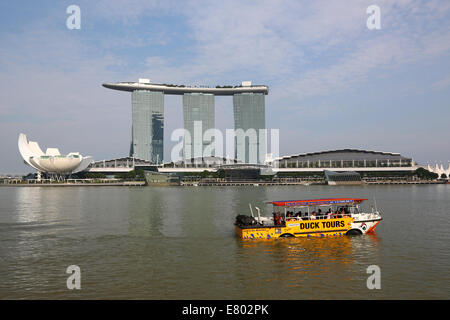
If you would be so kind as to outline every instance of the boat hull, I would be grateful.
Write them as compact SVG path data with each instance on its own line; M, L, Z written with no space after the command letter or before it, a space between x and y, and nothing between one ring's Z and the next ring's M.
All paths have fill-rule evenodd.
M353 221L351 231L356 230L361 234L370 234L374 233L375 229L378 225L382 219L381 217L375 219L367 220L359 221L361 220L355 221Z
M353 218L349 217L343 217L345 218L331 219L303 220L297 220L287 221L286 225L280 226L235 226L235 230L238 237L242 239L273 239L283 237L322 237L346 235L348 231L352 229Z

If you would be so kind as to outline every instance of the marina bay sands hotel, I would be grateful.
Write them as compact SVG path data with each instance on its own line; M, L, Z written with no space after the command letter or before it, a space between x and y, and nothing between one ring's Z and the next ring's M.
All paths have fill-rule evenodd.
M194 149L203 151L212 142L205 142L201 139L201 146L194 146L194 127L196 123L201 123L201 138L207 129L215 129L215 96L233 96L234 128L244 130L255 129L257 133L259 129L265 129L265 97L268 93L268 87L264 85L254 85L249 81L243 81L240 86L195 87L180 85L158 84L150 83L149 79L141 79L137 82L104 83L104 87L111 89L131 92L132 108L132 135L130 149L130 157L151 161L156 164L162 163L164 158L164 146L163 142L164 132L164 94L183 95L183 106L184 128L191 134L191 141L184 139L184 155L191 155L190 157L186 156L185 159L195 157ZM250 163L249 150L257 151L257 164L265 161L260 154L260 144L265 143L258 137L256 141L244 140L235 144L235 152L234 157L246 163ZM245 150L245 153L238 154L238 150ZM245 144L244 149L240 147L241 142ZM251 147L257 149L252 149L248 144L256 144Z

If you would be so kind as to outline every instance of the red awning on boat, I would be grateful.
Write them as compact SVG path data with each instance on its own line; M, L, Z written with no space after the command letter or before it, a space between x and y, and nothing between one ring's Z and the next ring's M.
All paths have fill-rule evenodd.
M355 198L332 198L328 199L322 199L300 200L277 201L269 202L275 206L285 206L289 207L298 206L305 206L328 205L338 205L353 204L357 204L369 199Z

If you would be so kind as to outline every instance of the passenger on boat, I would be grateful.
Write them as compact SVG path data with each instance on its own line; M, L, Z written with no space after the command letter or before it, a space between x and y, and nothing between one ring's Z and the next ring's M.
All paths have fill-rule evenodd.
M344 208L345 214L346 216L350 217L351 216L350 213L349 208L347 207Z
M279 214L277 212L276 217L276 223L274 224L278 225L281 225L282 224L282 220Z
M301 217L302 216L302 212L300 210L296 215L296 217Z
M312 216L311 215L310 219L316 219L316 211L313 211Z
M330 208L327 214L327 219L331 219L333 214Z

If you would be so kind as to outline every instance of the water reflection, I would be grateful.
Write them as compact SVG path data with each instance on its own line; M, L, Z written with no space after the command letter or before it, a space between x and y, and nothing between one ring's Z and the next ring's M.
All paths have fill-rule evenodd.
M270 201L269 200L267 194L267 188L247 187L241 187L232 189L232 198L230 203L235 211L235 215L240 214L250 214L249 203L251 203L253 207L258 206L263 212L267 207L266 202Z
M249 199L263 207L266 200L264 189L258 188L199 188L185 188L173 187L165 188L154 187L137 189L130 193L129 206L126 210L129 214L129 233L138 236L196 238L200 237L207 238L234 236L233 224L238 211L248 213L249 209L248 204Z
M370 265L379 265L382 271L382 291L370 292L371 298L448 298L449 287L446 281L450 256L446 254L450 236L447 231L448 209L450 205L449 186L393 187L344 187L336 188L320 186L302 187L285 187L146 188L90 187L68 188L0 188L0 298L47 298L194 299L351 299L368 297L366 268ZM243 241L235 236L233 222L238 213L249 214L248 202L270 212L265 203L270 200L297 199L337 196L359 196L371 199L374 193L384 218L374 235L347 237L305 238ZM74 262L82 268L84 290L67 292L65 268Z
M41 217L43 200L41 196L42 195L40 186L27 190L29 188L19 188L15 194L16 198L14 202L17 206L16 211L17 213L15 217L19 223L27 223L35 221L39 221ZM55 217L55 210L46 210L47 213Z
M181 203L181 218L182 220L184 233L186 237L211 237L215 235L214 220L214 214L217 210L217 203L220 203L220 195L211 188L204 190L195 187L191 188L179 189L177 193L180 197L177 197Z
M166 211L167 203L164 197L165 193L157 188L151 190L139 188L130 192L130 197L129 206L127 211L129 212L128 227L129 234L134 236L149 237L162 237L165 232L165 227L164 225L165 221L163 216ZM176 226L177 222L175 218L171 226Z
M309 283L314 279L319 282L331 280L335 283L353 279L352 273L357 272L361 276L361 257L370 261L372 256L377 254L379 247L379 242L377 236L363 236L355 237L342 236L338 237L316 238L291 238L271 240L236 240L240 250L240 261L236 263L251 266L251 270L259 273L266 283L271 283L275 286L281 286L285 288L305 287L305 283ZM333 276L341 275L341 279L337 281Z

